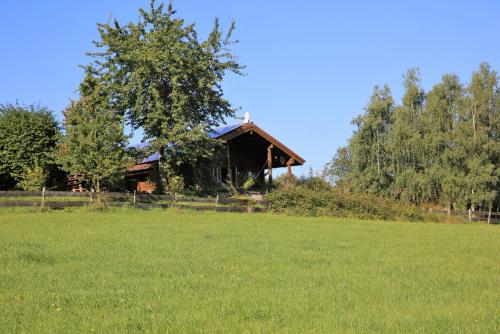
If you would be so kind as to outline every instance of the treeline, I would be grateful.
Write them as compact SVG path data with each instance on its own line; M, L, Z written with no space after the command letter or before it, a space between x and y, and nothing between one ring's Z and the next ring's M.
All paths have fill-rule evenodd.
M356 128L346 147L339 148L332 160L325 168L325 175L338 185L356 192L364 192L415 204L432 203L444 206L449 209L498 210L500 205L500 97L499 76L487 63L483 63L473 74L468 84L463 84L456 75L444 75L441 81L426 93L422 88L418 69L410 69L404 77L404 93L401 104L396 103L388 86L375 87L364 114L352 120Z

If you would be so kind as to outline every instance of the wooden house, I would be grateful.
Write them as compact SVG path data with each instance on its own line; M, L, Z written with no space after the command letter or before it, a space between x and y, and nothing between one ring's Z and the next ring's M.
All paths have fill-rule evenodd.
M272 181L274 168L287 168L288 175L292 176L292 167L304 164L305 160L282 143L254 123L249 122L248 118L244 123L222 127L214 130L210 137L222 140L224 144L223 148L218 150L211 160L204 165L209 169L213 181L218 182L230 181L237 187L250 177L255 179L257 183L264 184L266 175ZM155 190L154 184L148 181L158 164L159 160L159 154L154 154L128 169L127 177L131 186L131 190L135 190L139 192L151 192Z

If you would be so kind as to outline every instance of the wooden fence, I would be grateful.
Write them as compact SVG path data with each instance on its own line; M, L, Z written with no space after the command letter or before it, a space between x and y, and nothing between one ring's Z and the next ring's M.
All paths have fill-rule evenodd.
M180 196L158 195L137 193L115 192L109 192L103 193L98 198L96 193L92 192L43 191L38 192L26 191L0 191L0 207L45 207L58 209L63 208L93 206L100 200L105 205L109 207L132 207L141 209L164 208L176 207L202 211L235 212L261 212L265 211L261 202L251 199L241 199L229 198L222 196L217 196L212 198L204 197Z
M106 206L111 207L132 207L141 209L164 208L176 207L202 211L237 212L262 212L266 211L261 201L250 199L238 199L219 196L211 198L202 197L158 195L129 192L105 192L101 197ZM46 191L31 192L29 191L0 191L0 207L46 207L58 209L60 208L81 207L94 205L97 200L96 193L88 192ZM451 215L464 217L470 221L476 221L499 224L500 222L500 212L478 211L452 211ZM433 210L432 212L442 214L448 214L447 211L437 211Z
M486 211L474 211L470 210L464 211L455 210L450 212L443 210L434 210L430 212L444 214L462 217L466 219L471 222L475 221L491 223L498 224L500 223L500 212Z

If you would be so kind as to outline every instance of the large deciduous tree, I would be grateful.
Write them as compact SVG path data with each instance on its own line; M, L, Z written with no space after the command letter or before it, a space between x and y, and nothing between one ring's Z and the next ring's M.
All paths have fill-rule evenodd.
M430 188L425 177L421 174L422 170L421 159L423 148L421 144L421 121L420 117L423 110L423 106L425 94L420 85L420 77L418 69L410 69L404 77L404 86L405 90L402 100L402 105L396 107L393 114L392 125L388 135L387 148L391 153L392 173L394 182L391 186L393 193L400 197L416 202L427 196Z
M436 84L428 94L425 108L421 118L422 130L422 142L423 152L421 159L425 175L435 186L432 201L440 202L450 210L453 203L463 202L465 185L464 156L460 146L457 141L457 136L461 136L458 126L458 113L463 104L464 90L457 75L444 75L440 83Z
M388 171L390 161L386 143L388 131L390 127L394 103L390 90L388 86L384 86L383 88L375 87L369 103L365 110L365 114L354 119L353 122L357 128L353 136L350 140L348 150L339 150L339 154L334 160L330 166L331 170L340 181L347 178L346 171L350 171L351 175L348 178L355 189L364 189L370 193L379 194L383 194L387 189L390 182L390 175ZM350 162L351 168L346 167L346 162Z
M497 72L492 70L488 64L482 63L478 71L473 73L471 81L467 88L467 95L465 99L465 105L461 114L463 121L460 126L461 136L461 145L464 149L467 178L468 199L472 207L487 206L491 207L498 193L500 170L498 163L498 128L496 128L496 121L500 112L500 107L498 103L499 85Z
M116 20L111 24L98 24L100 39L94 43L99 51L88 54L93 58L97 77L106 87L111 108L120 112L134 129L142 128L144 135L143 140L148 142L150 149L160 153L161 165L174 172L180 164L195 164L198 160L211 154L213 141L207 136L213 128L223 123L225 118L233 116L235 111L223 94L222 83L224 76L229 72L241 74L242 67L231 53L233 22L225 35L221 32L217 18L207 40L200 40L194 24L186 24L184 20L177 17L171 3L165 8L163 4L157 5L152 0L149 10L140 9L139 22L122 25Z

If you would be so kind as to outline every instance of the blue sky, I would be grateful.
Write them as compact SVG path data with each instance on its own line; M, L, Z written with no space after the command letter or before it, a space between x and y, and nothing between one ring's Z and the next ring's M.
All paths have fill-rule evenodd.
M306 173L308 168L321 169L338 147L345 144L352 132L351 119L362 112L375 84L389 84L398 101L402 93L402 76L409 67L420 67L424 89L428 90L446 73L456 73L465 83L481 61L488 61L495 69L500 70L500 1L490 0L466 1L277 1L236 1L232 0L210 1L177 0L174 4L180 16L191 22L196 22L200 34L205 35L210 29L216 15L226 28L232 18L236 20L235 36L241 42L233 49L247 67L245 77L229 75L224 84L226 96L234 105L242 108L240 114L249 111L253 121L278 138L306 159L308 164L295 172ZM139 7L148 6L149 0L22 1L1 1L2 19L0 23L1 38L0 63L0 102L40 103L52 109L58 116L75 93L83 74L78 65L89 62L84 53L92 48L91 41L97 38L96 22L106 22L110 14L122 23L137 19Z

